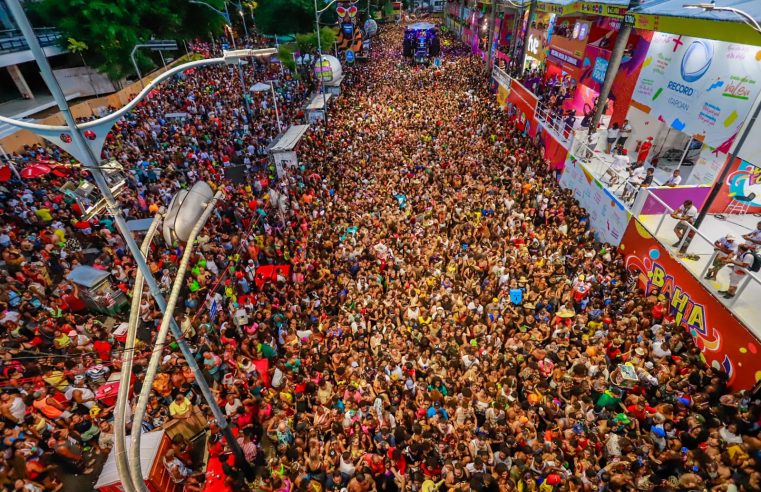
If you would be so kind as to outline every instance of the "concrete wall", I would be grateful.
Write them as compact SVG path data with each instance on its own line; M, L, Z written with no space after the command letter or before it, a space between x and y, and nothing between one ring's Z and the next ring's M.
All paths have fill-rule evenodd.
M102 110L110 106L117 108L122 107L134 97L142 88L141 83L137 81L121 90L105 97L89 99L70 106L74 118L86 118L95 115L101 116ZM0 145L9 153L22 150L25 145L35 145L45 140L26 130L20 130L0 140ZM58 113L46 118L36 120L36 123L51 125L65 125L62 114ZM165 71L163 67L142 79L146 85ZM176 63L180 63L186 60L177 60L166 68L170 68Z

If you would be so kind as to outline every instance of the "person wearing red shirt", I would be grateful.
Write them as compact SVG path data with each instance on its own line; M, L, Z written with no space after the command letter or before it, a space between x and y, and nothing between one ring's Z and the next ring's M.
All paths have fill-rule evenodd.
M98 339L93 344L93 350L97 353L98 357L101 361L111 361L111 353L112 345L109 341L102 339Z
M627 413L634 416L640 422L645 420L651 415L656 413L657 409L646 404L643 400L639 400L636 404L632 404L627 407Z

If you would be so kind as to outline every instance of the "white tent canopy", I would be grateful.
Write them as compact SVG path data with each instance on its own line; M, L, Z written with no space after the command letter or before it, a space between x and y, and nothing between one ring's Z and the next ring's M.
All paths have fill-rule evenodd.
M157 455L164 433L163 429L147 433L143 433L140 445L140 456L141 468L143 480L148 479L150 473ZM117 469L115 454L115 447L110 452L99 477L94 487L96 489L121 482ZM131 439L127 435L125 439L126 447L126 451L128 454L131 447Z
M276 141L272 145L269 150L273 153L292 151L296 146L309 127L309 125L293 125Z
M332 96L332 94L325 93L327 94L317 94L305 108L309 111L320 110L324 109L325 105L330 99Z
M250 91L253 92L258 92L269 91L271 88L270 84L263 83L261 82L257 82L256 84L250 87Z

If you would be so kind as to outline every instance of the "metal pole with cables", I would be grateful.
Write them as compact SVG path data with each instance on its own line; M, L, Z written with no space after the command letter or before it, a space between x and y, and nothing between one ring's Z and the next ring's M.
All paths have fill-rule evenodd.
M118 391L114 417L115 447L115 459L118 473L125 492L136 492L137 490L132 480L126 449L126 409L129 403L128 398L133 367L135 340L139 321L139 311L144 285L144 277L139 269L136 273L130 315L123 354L120 383ZM150 245L161 221L160 214L156 215L148 230L141 246L141 252L146 259L150 249Z
M124 240L138 268L142 271L151 294L162 312L167 313L167 304L154 277L133 236L99 165L99 160L87 143L71 112L61 88L53 74L50 65L28 20L18 0L7 0L7 5L36 60L42 77L56 102L72 135L72 139L83 156L82 163L91 173L106 203L107 209ZM224 434L228 444L236 456L243 456L242 450L230 431L225 417L205 380L197 377L197 383L213 414ZM172 317L169 325L180 349L191 371L195 374L202 374L192 352L183 337L179 326Z
M223 192L218 192L208 205L190 233L174 282L165 312L160 325L149 364L147 368L140 395L133 415L129 455L131 463L130 472L132 479L138 490L143 491L147 490L142 480L142 469L140 459L140 445L142 430L142 423L152 389L152 385L159 367L169 330L170 322L173 318L173 312L179 298L187 268L193 253L193 244L214 209L216 202L224 197ZM232 449L236 456L236 460L241 466L245 466L246 462L239 447L237 452ZM205 381L199 370L195 375L198 382ZM174 335L178 343L182 337L182 333ZM224 427L234 440L228 426Z

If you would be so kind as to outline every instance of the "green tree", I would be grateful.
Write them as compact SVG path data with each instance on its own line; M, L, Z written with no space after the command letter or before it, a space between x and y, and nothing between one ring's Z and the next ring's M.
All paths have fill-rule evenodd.
M72 38L86 46L97 47L88 51L89 62L114 80L134 72L129 55L135 45L152 39L166 39L185 40L207 35L211 31L217 33L221 32L224 20L206 7L185 1L167 0L42 0L35 2L26 2L27 7L47 25L55 26L63 33L63 39ZM155 65L148 55L139 51L138 61L142 68L149 68ZM220 0L209 0L213 5L223 7Z
M288 34L300 32L307 32L314 28L314 4L313 0L261 0L255 12L257 26L260 31L266 34Z
M296 35L296 46L301 53L309 53L317 51L318 45L316 33L312 32L308 32L308 33ZM322 27L320 31L320 42L322 46L322 50L324 54L328 54L332 52L333 48L333 44L337 36L337 34L334 29L327 27Z
M71 37L67 38L67 47L68 51L74 54L79 56L85 68L89 67L84 57L84 52L88 51L89 47L86 43L79 41ZM96 97L100 97L92 78L92 72L88 70L88 77L92 88L95 93Z

